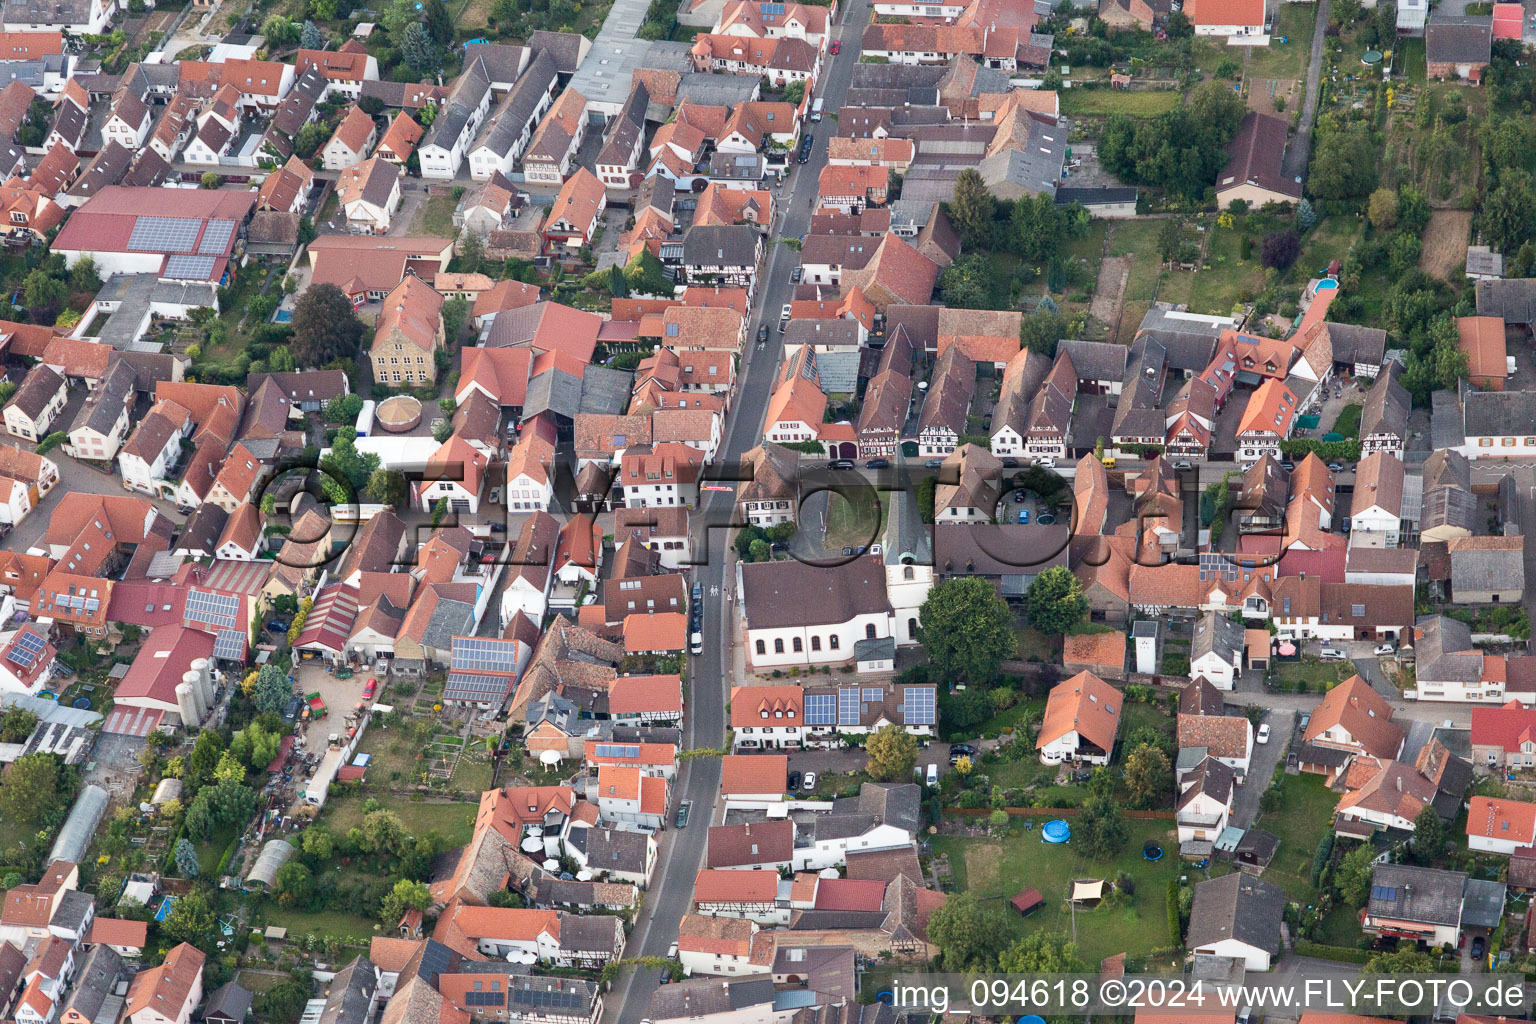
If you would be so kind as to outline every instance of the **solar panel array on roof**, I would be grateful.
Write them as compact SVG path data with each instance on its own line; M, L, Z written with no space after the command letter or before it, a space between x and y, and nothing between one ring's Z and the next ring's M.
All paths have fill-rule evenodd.
M214 650L215 658L238 661L243 661L246 653L247 637L243 631L236 629L220 629L216 636Z
M189 218L155 217L142 216L137 218L128 243L127 249L168 253L193 253L202 220Z
M167 258L164 274L167 278L190 280L206 280L212 276L217 261L216 257L206 256L172 255Z
M223 255L236 226L235 222L231 220L213 220L208 223L197 251L201 254Z
M588 994L574 985L562 988L533 988L517 985L512 988L511 995L512 1001L517 1005L540 1007L562 1007L581 1008L586 1006L589 1000Z
M836 724L836 697L832 694L810 694L804 698L806 724L814 726L828 726Z
M857 687L849 689L840 689L838 696L838 720L840 724L858 724L860 717L860 691Z
M636 745L610 744L597 744L595 748L595 756L600 757L627 758L633 759L640 757L640 747Z
M8 660L31 672L45 648L45 640L29 630L21 633L14 640L6 656Z
M1239 576L1239 569L1226 554L1211 552L1204 552L1199 555L1199 578L1202 582L1207 581L1236 581Z
M451 663L455 670L504 673L515 673L517 669L516 661L518 641L471 637L453 637Z
M505 994L498 991L469 991L464 993L466 1005L473 1007L478 1006L502 1006L505 1000Z
M208 624L220 629L238 630L241 626L237 619L240 602L238 597L193 589L188 594L184 614L185 625Z
M478 701L505 696L510 688L510 677L503 674L484 674L480 673L452 671L448 676L444 697L450 700L473 700Z
M905 725L936 725L936 696L935 689L923 687L907 687L904 692L904 702L901 709Z

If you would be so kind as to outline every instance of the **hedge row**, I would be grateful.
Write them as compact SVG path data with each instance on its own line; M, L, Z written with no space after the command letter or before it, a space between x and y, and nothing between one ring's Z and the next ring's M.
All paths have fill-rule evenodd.
M1167 886L1167 893L1166 897L1168 924L1171 942L1175 948L1180 948L1183 944L1179 903L1179 883L1177 879L1170 879Z
M1297 955L1340 962L1364 964L1374 955L1372 951L1303 941L1298 941L1295 945L1295 951Z

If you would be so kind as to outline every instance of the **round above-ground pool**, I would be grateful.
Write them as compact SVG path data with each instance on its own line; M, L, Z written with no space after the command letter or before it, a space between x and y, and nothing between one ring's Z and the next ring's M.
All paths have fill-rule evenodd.
M41 690L36 695L39 699L49 700L57 702L58 698L57 694L53 691L47 690Z
M1045 842L1055 844L1066 843L1070 837L1070 827L1065 820L1057 819L1047 822L1042 828L1042 838Z
M1163 852L1159 844L1149 841L1144 844L1143 852L1144 858L1148 861L1156 861L1161 859Z

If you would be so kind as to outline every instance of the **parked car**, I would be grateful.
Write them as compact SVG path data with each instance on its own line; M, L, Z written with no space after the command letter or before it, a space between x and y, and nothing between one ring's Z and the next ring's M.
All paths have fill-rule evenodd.
M1261 725L1258 731L1256 739L1258 744L1267 744L1270 737L1270 727L1267 723Z
M504 523L498 522L492 522L490 526L491 533L506 533L506 527Z
M376 678L371 677L367 681L362 692L362 698L365 700L370 700L374 697L376 690L377 682Z
M830 45L829 50L830 54L835 56L841 53L841 42L838 40L834 40Z
M802 787L806 791L813 791L816 787L817 776L815 772L804 772Z
M701 602L703 594L701 583L695 582L693 585L691 595L691 600L696 603Z
M691 633L690 644L690 654L695 656L703 654L703 641L701 632L695 631Z
M927 767L927 772L926 781L928 786L934 786L938 784L938 766L934 763L930 763Z
M1348 657L1346 653L1340 650L1328 648L1322 648L1319 653L1319 659L1326 661L1338 661L1347 660Z
M950 747L949 754L949 758L951 766L955 765L962 756L975 758L976 752L975 748L968 744L955 744Z
M270 621L265 625L268 631L275 634L286 633L290 628L290 623L282 620L275 619Z
M1030 521L1030 510L1026 508L1019 511L1017 517L1017 523L1021 525L1027 525Z
M943 464L943 459L939 458L934 458L932 459L926 460L924 464L925 468L934 469L940 468Z
M1174 468L1177 470L1189 470L1193 468L1191 462L1182 460L1174 463Z
M1052 457L1043 457L1035 460L1035 464L1043 468L1054 468L1056 465L1056 460Z
M1005 457L999 460L1002 467L1011 469L1018 468L1020 464L1018 458L1009 457Z
M856 468L853 460L845 459L837 459L829 462L829 469L840 471L852 470Z
M757 339L759 343L766 342L769 336L769 326L765 323L760 325L757 334Z
M797 265L792 269L791 278L793 283L798 283L801 281L803 273L803 266Z
M797 770L791 770L788 774L787 779L788 785L787 787L789 791L797 791L800 785L802 777L802 773Z
M786 303L782 306L780 317L781 321L787 321L791 318L792 312L792 304Z
M866 461L865 466L868 469L882 469L889 468L891 464L889 460L884 458L874 458Z
M1395 655L1395 646L1391 643L1385 643L1376 646L1373 653L1379 657Z
M677 812L675 821L677 829L682 829L686 827L691 809L691 801L683 801L679 806Z
M1328 468L1330 472L1337 473L1343 472L1345 468L1343 464L1336 462L1329 464Z
M1486 939L1480 935L1473 938L1471 950L1471 957L1475 960L1479 960L1483 957L1486 950Z

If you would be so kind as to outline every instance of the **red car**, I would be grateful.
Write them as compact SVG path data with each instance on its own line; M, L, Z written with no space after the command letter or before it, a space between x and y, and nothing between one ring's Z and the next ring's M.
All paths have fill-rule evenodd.
M840 41L834 40L830 46L830 52L833 56L839 54L841 50L841 45Z
M365 700L372 699L374 695L376 686L376 678L369 678L363 690L362 695Z

